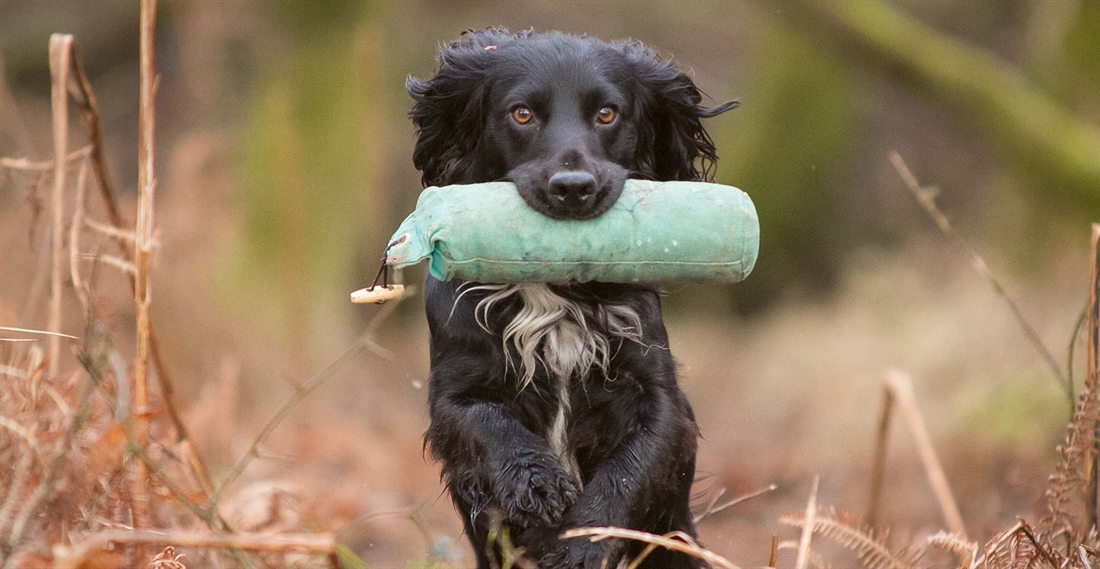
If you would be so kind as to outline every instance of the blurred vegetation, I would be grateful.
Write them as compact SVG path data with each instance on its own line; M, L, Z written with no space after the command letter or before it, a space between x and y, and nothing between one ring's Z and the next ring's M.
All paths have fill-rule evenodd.
M1095 0L1001 0L551 1L161 0L158 34L158 250L154 311L186 411L216 470L285 387L279 375L300 379L342 350L378 308L349 306L346 293L373 278L384 239L415 202L420 185L411 163L413 137L403 79L430 75L437 46L469 28L499 25L643 40L679 60L715 103L739 98L742 107L706 123L719 147L718 180L750 192L762 219L761 257L752 278L736 286L679 288L667 298L667 319L685 385L705 433L699 465L732 495L778 481L785 489L707 523L707 543L760 555L771 536L774 514L805 504L805 480L820 472L838 503L859 504L881 370L894 365L909 369L970 524L1014 520L1042 490L1052 448L1066 416L1064 401L999 299L940 238L884 158L898 149L923 183L940 188L939 205L1006 282L1060 362L1080 305L1084 221L1100 219L1100 3ZM427 340L419 301L409 301L377 336L385 350L347 367L295 417L271 455L296 457L294 465L269 460L256 477L295 476L334 521L424 501L438 514L431 523L454 543L425 556L422 537L378 523L347 538L364 559L420 559L409 566L423 567L465 548L460 527L421 452ZM0 156L50 159L48 36L72 31L100 103L112 175L130 212L136 183L137 3L133 0L0 0ZM45 227L30 220L48 192L28 178L0 178L0 325L26 314ZM903 447L890 457L897 520L913 529L940 523L914 455ZM102 309L124 351L132 334L132 300L123 277L104 271Z
M719 162L719 179L749 190L759 213L762 230L761 253L752 278L734 288L735 306L744 311L765 306L784 289L774 284L797 285L814 292L829 291L835 279L846 230L837 223L847 173L852 163L861 120L856 111L856 86L851 73L834 54L814 49L812 43L781 25L764 40L754 74L748 79L744 97L744 121L736 132L722 132L718 142L726 157Z
M164 148L171 149L172 134L199 127L232 132L237 192L244 227L227 263L222 294L264 322L293 330L304 369L311 358L307 340L320 326L348 325L344 293L369 277L382 240L410 206L418 186L410 162L413 129L404 116L410 103L401 88L405 74L427 75L437 43L457 37L463 28L492 25L585 31L609 40L630 35L672 51L715 99L740 98L743 107L709 126L719 148L719 181L740 186L753 196L763 221L761 257L752 279L733 288L697 289L698 300L672 298L670 309L694 311L728 305L737 313L757 313L788 294L828 295L849 252L866 244L896 247L913 228L927 229L885 169L885 151L899 148L917 168L934 161L948 212L970 226L1025 227L1029 238L1012 240L1006 254L1034 258L1059 241L1047 237L1100 212L1100 3L1082 0L991 0L982 4L875 0L859 2L690 2L686 12L666 3L636 10L630 2L555 4L535 1L455 3L424 1L402 3L298 0L167 1L160 36L163 101ZM133 144L129 100L111 96L136 76L135 8L128 0L58 1L2 0L0 43L6 81L20 105L42 100L48 75L42 54L48 32L74 31L93 81L105 94L109 142L125 149ZM41 154L49 145L22 132L47 133L6 119L0 127L0 155ZM179 99L177 83L216 83L212 96ZM120 181L132 188L134 169L128 152L115 152ZM681 28L690 24L699 28L688 39ZM197 64L195 53L218 52ZM704 22L691 14L715 14Z
M920 90L956 109L961 120L974 122L1009 159L1035 174L1043 183L1029 186L1053 199L1054 205L1075 207L1094 212L1100 210L1100 131L1095 125L1074 117L1071 111L1035 87L1026 75L984 50L938 33L882 0L855 3L842 0L831 0L824 2L805 2L806 11L822 13L813 21L827 23L813 31L843 50L855 51L864 65L894 73L906 85ZM1088 19L1089 9L1084 2L1077 19ZM1094 56L1100 57L1100 45L1092 43Z
M1062 422L1068 415L1064 398L1055 390L1036 390L1035 385L1046 378L1017 373L1002 376L995 391L990 392L986 387L962 386L954 411L956 418L956 437L981 439L983 452L1012 456L1013 453L1041 449L1044 455L1023 457L1029 460L1043 460L1059 442L1064 433ZM1030 445L1028 441L1045 441L1046 446Z
M348 322L342 301L363 277L357 259L365 249L373 261L376 245L389 233L391 195L380 183L386 153L383 123L388 112L380 89L386 80L381 36L375 22L384 17L384 8L357 1L317 3L281 0L269 12L283 42L266 52L275 57L256 63L258 80L248 95L238 143L241 149L240 192L245 233L228 268L230 277L223 286L225 296L278 329L286 330L295 368L303 375L315 360L309 341L322 330ZM263 297L283 299L279 303L262 302Z
M314 331L309 306L311 296L338 297L349 288L353 266L349 261L364 240L356 205L363 193L376 198L379 189L367 186L370 152L379 143L368 139L366 124L381 113L376 100L369 97L365 87L379 78L363 76L378 71L378 61L360 61L353 47L356 28L364 16L363 2L328 2L322 10L301 2L281 1L276 11L283 27L291 32L290 57L268 66L248 108L242 131L244 217L247 229L245 251L235 262L240 275L234 288L241 289L242 283L261 295L285 298L285 303L266 306L283 309L283 326L297 337L288 339L291 346L306 351ZM310 353L304 351L294 357L301 374L309 370Z

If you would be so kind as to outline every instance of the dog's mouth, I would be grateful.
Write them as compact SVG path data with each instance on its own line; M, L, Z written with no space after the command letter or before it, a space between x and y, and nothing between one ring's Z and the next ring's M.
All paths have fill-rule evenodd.
M596 174L579 170L558 171L551 174L540 172L525 172L522 167L511 173L507 179L516 184L518 192L528 205L543 215L560 220L586 220L596 218L607 212L616 202L621 194L626 178L626 170L614 165Z
M528 201L537 211L552 218L562 220L586 220L595 218L607 212L614 204L621 193L624 182L620 182L616 185L609 184L597 188L589 194L580 196L568 195L562 195L551 190L537 193L541 207L535 206Z

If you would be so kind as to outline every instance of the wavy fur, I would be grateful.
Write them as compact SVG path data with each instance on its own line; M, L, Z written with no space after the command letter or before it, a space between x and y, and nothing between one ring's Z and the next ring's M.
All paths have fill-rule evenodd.
M424 440L464 521L480 569L501 565L501 555L488 540L495 512L514 542L544 569L609 568L640 553L639 544L557 539L565 529L592 526L627 527L659 534L677 531L696 536L689 505L698 433L690 405L676 380L676 365L667 349L650 349L669 345L657 291L649 286L600 283L542 284L443 283L428 276L424 296L431 335L430 424ZM689 75L638 42L604 43L594 38L492 29L472 32L441 47L438 72L426 80L409 77L406 84L414 103L409 115L418 131L413 160L427 186L509 180L532 209L559 220L597 217L615 202L627 177L671 180L712 180L716 150L701 121L735 107L735 102L708 108ZM684 569L701 567L699 559L659 549L641 561L639 568ZM584 200L555 192L555 179L584 180ZM614 122L596 123L597 111L609 106L617 112ZM513 112L522 105L532 112L532 122L516 123Z

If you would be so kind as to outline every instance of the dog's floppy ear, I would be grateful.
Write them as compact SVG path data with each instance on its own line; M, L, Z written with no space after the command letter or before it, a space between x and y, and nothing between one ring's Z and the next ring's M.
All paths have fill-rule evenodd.
M736 100L713 107L701 106L702 94L688 75L680 71L674 62L660 59L653 50L636 43L622 45L622 49L633 69L639 90L636 101L640 111L638 157L639 169L661 181L682 180L713 181L713 168L717 158L715 146L702 124L702 119L716 116L737 107Z
M477 158L477 147L484 127L486 98L488 91L487 70L492 62L492 55L480 41L498 32L494 31L466 32L467 39L450 42L441 48L439 57L440 67L436 74L428 80L420 80L411 76L406 79L406 89L415 101L409 115L417 129L417 140L413 155L414 166L422 172L422 181L425 186L461 183Z

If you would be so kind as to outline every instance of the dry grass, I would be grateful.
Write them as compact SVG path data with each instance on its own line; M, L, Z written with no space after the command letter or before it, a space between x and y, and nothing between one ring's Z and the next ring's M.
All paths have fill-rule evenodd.
M930 483L951 532L939 532L927 539L927 547L953 553L962 569L989 568L999 569L1040 567L1089 569L1100 564L1100 541L1097 524L1097 450L1100 421L1100 388L1097 365L1100 349L1100 223L1092 226L1085 326L1089 342L1084 390L1078 397L1064 444L1058 447L1060 459L1047 489L1048 513L1036 527L1022 519L983 546L966 538L966 528L914 397L909 375L891 370L886 378L886 394L876 435L869 513L877 513L886 451L886 440L893 401L898 402L908 423ZM910 544L893 553L886 544L886 536L853 517L832 512L819 516L816 504L817 483L816 479L806 511L782 517L781 522L802 528L796 567L800 569L809 561L812 534L819 534L854 552L863 566L869 569L907 569L920 566L924 551ZM979 256L954 235L947 220L909 172L896 153L891 157L906 183L948 236L957 238L978 262L974 263L1009 306L1031 339L1053 364L1053 358ZM1056 364L1053 370L1062 377Z
M393 312L392 303L342 356L307 380L292 383L293 391L217 483L212 480L175 404L170 372L161 357L150 309L150 260L156 253L154 213L156 179L153 168L155 70L151 50L154 1L143 0L141 175L133 228L126 223L106 170L99 115L91 86L82 73L72 37L56 36L51 42L54 114L55 162L0 158L0 167L35 177L39 186L51 181L50 223L48 329L1 327L0 343L0 464L11 466L0 470L0 568L148 566L158 568L355 566L359 560L338 541L346 529L375 519L366 515L336 528L315 522L279 492L243 505L227 500L234 485L256 459L272 456L265 445L293 409L357 355L367 351L393 361L394 356L374 341L380 323ZM835 541L869 567L916 567L937 550L955 557L959 567L1097 567L1096 517L1098 392L1096 375L1100 318L1100 284L1096 275L1098 227L1094 227L1089 303L1083 325L1088 341L1085 390L1080 394L1049 487L1046 518L1034 524L1021 520L983 544L971 540L910 385L892 376L876 439L868 524L820 506L816 478L807 509L779 520L800 528L800 540L781 542L775 534L758 549L768 551L768 567L779 567L778 551L796 549L795 568L827 567L831 558L815 535ZM881 504L895 496L883 489L892 402L898 403L917 443L918 453L950 532L935 533L918 546L889 547L886 533L876 528ZM629 563L633 568L657 547L672 549L727 569L738 566L684 534L654 535L622 528L579 528L562 535L567 539L629 539L646 543L643 554ZM101 308L105 297L129 297L136 307L136 358L131 369L114 339L115 324L106 319ZM1068 387L1069 379L982 259L959 239L979 270L1001 296L1057 378ZM907 185L950 238L955 234L930 197L899 159L894 160ZM88 146L69 152L66 106L75 101L90 135ZM777 489L776 485L721 503L723 489L716 490L696 518L702 523L721 511ZM83 319L66 327L59 302L71 294L81 307ZM118 243L119 256L82 250L90 235ZM98 285L107 271L122 271L131 290L104 290ZM431 542L417 506L389 516L408 521ZM87 185L95 180L107 221L93 219ZM512 567L535 567L509 546L503 530L498 539ZM263 511L255 522L239 523L256 509ZM147 384L154 377L160 383L159 397Z
M941 463L934 449L923 418L916 405L911 379L906 373L891 369L887 374L885 384L901 408L918 449L921 460L948 527L955 534L965 536L966 530L957 503L948 483Z
M156 360L150 315L150 264L154 243L153 207L155 180L153 166L155 71L152 55L155 0L142 0L142 78L140 156L141 184L136 231L126 232L104 167L98 112L90 87L80 68L72 36L56 34L50 40L55 157L66 157L51 164L5 159L1 167L15 170L52 172L49 329L44 331L10 327L3 329L25 337L4 338L0 374L6 381L0 393L0 425L8 436L0 437L0 462L14 467L0 474L0 567L107 567L127 562L114 551L128 546L136 563L144 563L143 544L164 544L229 552L228 559L242 566L271 565L277 559L304 553L325 558L336 566L338 549L332 534L270 533L254 534L234 531L221 515L203 467L170 401L163 402L170 413L157 412L148 395L150 348ZM102 320L97 309L99 297L96 274L106 267L123 269L130 277L137 314L137 355L131 373L109 335L110 324ZM90 280L81 275L81 234L92 230L117 239L125 258L105 263L96 255ZM71 93L78 98L90 131L91 146L68 154L68 102ZM65 275L84 310L83 338L62 333L61 305ZM95 161L98 181L110 216L110 225L86 219L85 198L90 159ZM156 567L183 567L182 558L167 548L147 563ZM72 206L67 208L68 170L75 159L81 162ZM66 340L79 365L72 369L63 369L62 342ZM67 209L73 210L66 243L64 216ZM33 336L45 336L49 348L43 351ZM245 551L266 551L268 557L253 559ZM140 528L163 528L157 533L141 532ZM220 566L217 556L203 562Z
M562 539L571 539L587 537L592 541L596 542L613 538L626 539L649 544L636 559L631 560L628 566L632 569L636 567L657 547L679 552L705 561L710 565L727 569L739 569L737 565L722 557L702 547L690 536L682 532L674 532L664 535L656 535L645 532L615 527L594 527L571 529L562 534Z

